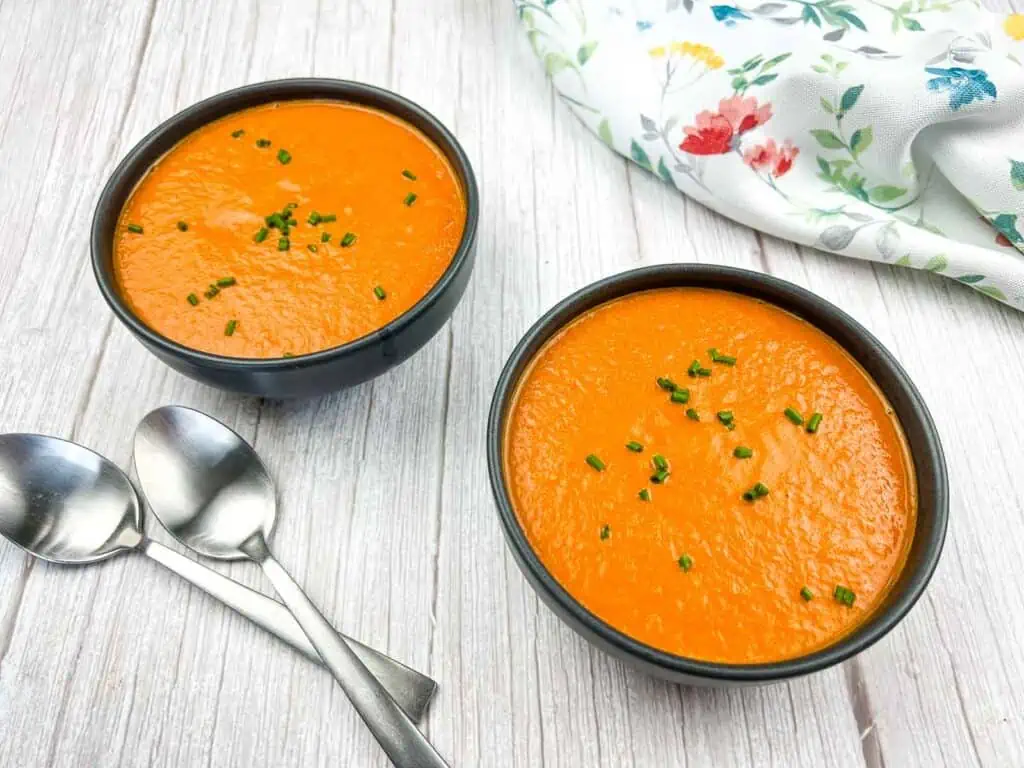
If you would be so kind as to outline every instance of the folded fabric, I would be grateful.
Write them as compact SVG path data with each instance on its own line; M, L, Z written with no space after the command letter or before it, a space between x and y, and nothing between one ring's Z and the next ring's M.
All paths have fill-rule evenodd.
M843 255L920 268L954 278L1021 310L1024 302L1024 13L1001 17L982 10L971 0L756 0L750 4L710 5L694 0L515 0L515 7L536 54L573 112L609 146L719 213L776 236Z

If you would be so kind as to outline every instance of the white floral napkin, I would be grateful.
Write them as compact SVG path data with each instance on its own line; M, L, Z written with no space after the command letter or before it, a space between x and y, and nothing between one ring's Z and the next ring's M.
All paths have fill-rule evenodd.
M946 275L1019 309L1024 304L1024 14L997 17L982 10L971 0L754 0L737 5L712 5L696 0L515 0L515 7L531 43L566 103L610 147L722 214L773 235L840 254L915 267Z

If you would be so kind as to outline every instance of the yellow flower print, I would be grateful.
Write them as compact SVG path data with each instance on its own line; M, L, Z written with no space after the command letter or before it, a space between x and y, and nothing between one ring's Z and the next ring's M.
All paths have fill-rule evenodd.
M649 55L653 58L663 58L666 54L666 46L657 46L649 49Z
M668 45L661 45L650 48L648 52L651 57L656 59L663 58L667 55L676 58L688 58L693 63L703 64L707 70L713 70L721 68L725 63L723 58L717 55L714 49L703 44L685 41L681 42L672 42Z
M1017 41L1024 41L1024 14L1017 13L1007 16L1004 22L1004 29L1008 36Z
M664 94L674 93L694 84L709 71L720 69L726 62L712 47L704 44L687 41L674 41L663 45L659 45L649 49L648 53L652 59L658 63L657 67L662 73L660 77Z

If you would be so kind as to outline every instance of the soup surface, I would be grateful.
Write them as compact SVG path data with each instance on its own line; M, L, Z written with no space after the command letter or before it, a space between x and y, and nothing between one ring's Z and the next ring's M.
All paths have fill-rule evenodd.
M503 461L513 506L531 544L555 579L593 613L625 634L664 651L702 660L741 664L770 662L805 654L830 643L860 624L882 600L904 564L915 526L916 496L911 458L898 421L874 382L839 345L810 324L770 304L722 291L681 287L635 294L599 306L564 329L541 349L518 387L506 426Z
M122 212L116 236L114 264L119 290L137 316L155 331L186 346L226 356L260 358L300 355L344 344L384 326L417 303L440 278L456 252L464 230L466 207L461 184L441 151L413 127L390 115L354 104L325 101L285 101L241 111L195 131L161 159L135 189Z

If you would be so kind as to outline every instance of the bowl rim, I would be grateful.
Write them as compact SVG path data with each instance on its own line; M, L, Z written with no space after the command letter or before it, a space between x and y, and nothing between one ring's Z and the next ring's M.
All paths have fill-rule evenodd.
M94 208L90 232L90 251L94 277L107 304L121 322L143 341L160 352L186 360L198 367L253 372L267 372L310 367L347 357L373 347L411 327L443 297L472 256L479 222L479 193L474 171L465 150L447 127L438 118L417 103L390 90L364 82L330 78L308 77L261 81L218 92L175 113L149 132L123 157L109 177ZM127 178L132 180L132 190L170 149L155 150L171 136L181 133L171 141L170 148L197 130L217 120L260 104L303 99L360 103L399 118L425 134L424 125L437 135L426 137L446 155L462 185L466 201L465 223L461 240L445 270L424 296L392 321L357 338L334 347L291 357L265 358L232 357L205 352L174 341L149 327L133 312L119 292L112 266L114 234L102 225L106 212L116 206L119 213L125 202L114 199ZM181 126L194 122L195 126L183 131ZM108 250L111 258L103 258Z
M897 360L865 327L827 300L795 284L770 275L739 268L707 264L680 263L648 266L621 272L589 284L567 296L542 315L521 338L508 359L497 382L491 404L486 432L488 475L507 543L534 589L572 619L569 625L589 639L593 636L603 645L648 669L725 684L753 684L775 682L812 673L840 663L865 650L891 631L905 616L922 595L935 570L943 548L948 521L948 482L944 457L937 429L918 390ZM856 628L832 644L808 654L772 662L753 664L733 664L701 660L670 653L639 641L618 630L585 607L554 578L530 544L514 511L506 485L502 458L505 420L517 385L539 348L561 329L590 309L623 296L674 285L708 287L751 296L776 306L780 304L757 293L757 286L789 299L809 315L828 315L868 345L901 391L922 428L923 449L912 454L915 472L920 479L923 467L932 474L935 490L931 513L935 517L920 560L903 590ZM799 315L835 341L853 356L851 350L807 315ZM616 291L621 287L647 279L663 283ZM708 278L724 278L725 285L703 285ZM914 536L920 535L922 515L919 505Z

